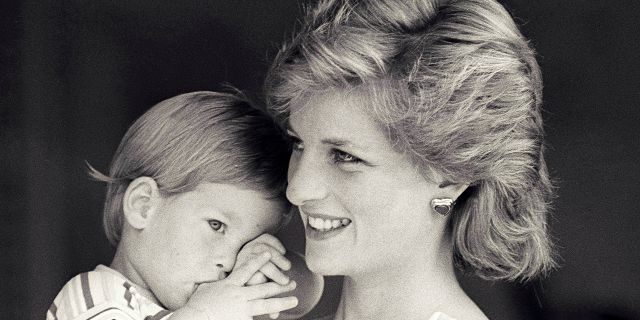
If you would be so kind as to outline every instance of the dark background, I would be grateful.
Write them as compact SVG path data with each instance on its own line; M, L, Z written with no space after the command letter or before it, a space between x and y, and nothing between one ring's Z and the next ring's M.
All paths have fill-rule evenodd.
M105 187L86 178L84 160L105 171L123 133L135 118L155 103L177 94L197 90L221 90L221 83L230 83L259 96L265 70L280 41L292 30L302 5L294 0L178 1L71 1L35 0L0 3L0 221L0 319L42 319L57 291L72 275L93 269L99 263L109 264L113 252L102 232L101 213ZM503 2L537 49L545 80L545 118L549 145L548 164L559 185L559 195L550 225L559 249L562 267L543 280L526 285L484 282L467 276L462 279L469 292L491 319L640 319L640 214L636 206L640 197L640 126L640 31L640 0L601 1L513 0ZM328 279L328 296L313 314L329 312L338 289L336 279ZM282 236L291 248L302 247L299 225L294 223Z

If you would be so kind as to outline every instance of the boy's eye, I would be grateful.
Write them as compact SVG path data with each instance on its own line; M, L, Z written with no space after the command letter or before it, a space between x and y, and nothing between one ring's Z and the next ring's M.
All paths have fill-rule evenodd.
M346 152L340 150L334 149L332 152L332 154L334 162L339 163L359 163L363 162L362 160Z
M220 221L219 220L211 219L213 220L208 220L208 222L212 229L217 232L224 233L224 232L226 229L226 225Z

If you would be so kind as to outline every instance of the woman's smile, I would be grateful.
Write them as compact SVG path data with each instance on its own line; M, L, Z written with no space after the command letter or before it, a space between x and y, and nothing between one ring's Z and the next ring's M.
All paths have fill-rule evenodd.
M334 237L346 229L352 223L351 219L344 217L333 217L321 214L309 213L305 212L302 208L299 208L303 218L305 226L305 233L308 239L313 240L322 240Z

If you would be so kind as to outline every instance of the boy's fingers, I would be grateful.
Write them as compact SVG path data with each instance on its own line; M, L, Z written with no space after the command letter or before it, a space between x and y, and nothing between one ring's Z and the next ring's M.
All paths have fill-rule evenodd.
M250 315L257 315L270 314L290 309L295 307L298 303L297 297L285 297L283 298L275 298L254 300L248 302L249 312Z
M254 241L260 243L265 244L271 247L272 247L282 254L286 254L286 250L284 246L275 236L268 234L264 234L253 240Z
M262 273L263 272L257 271L246 283L246 285L254 285L264 283L268 281L267 277Z
M269 318L272 319L277 319L279 316L279 312L275 312L277 313L273 313L269 314Z
M243 291L248 300L263 299L269 298L283 293L289 292L295 289L297 284L293 280L289 284L285 285L281 285L274 282L270 282L253 286L246 287L242 288ZM270 311L265 313L271 313Z
M259 269L264 265L271 259L271 254L268 252L263 252L263 253L243 263L226 278L230 282L239 286L244 286Z
M290 269L292 264L291 264L290 260L283 255L277 254L273 254L271 261L278 267L281 269L286 271Z
M260 272L262 273L268 278L281 285L285 285L289 283L290 280L288 276L287 276L277 267L272 263L267 263L260 268Z

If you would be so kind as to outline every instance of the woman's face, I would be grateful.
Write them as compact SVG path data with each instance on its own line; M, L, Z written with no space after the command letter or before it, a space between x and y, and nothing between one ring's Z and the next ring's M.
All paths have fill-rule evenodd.
M439 194L436 184L425 179L407 156L394 150L383 130L367 113L366 99L356 94L346 94L335 92L312 97L306 104L293 109L290 114L288 132L295 143L289 166L287 195L288 199L299 208L305 227L307 264L312 271L326 275L354 275L360 273L383 271L403 266L416 260L416 254L423 254L435 240L441 237L442 223L434 224L434 217L430 210L430 200Z

